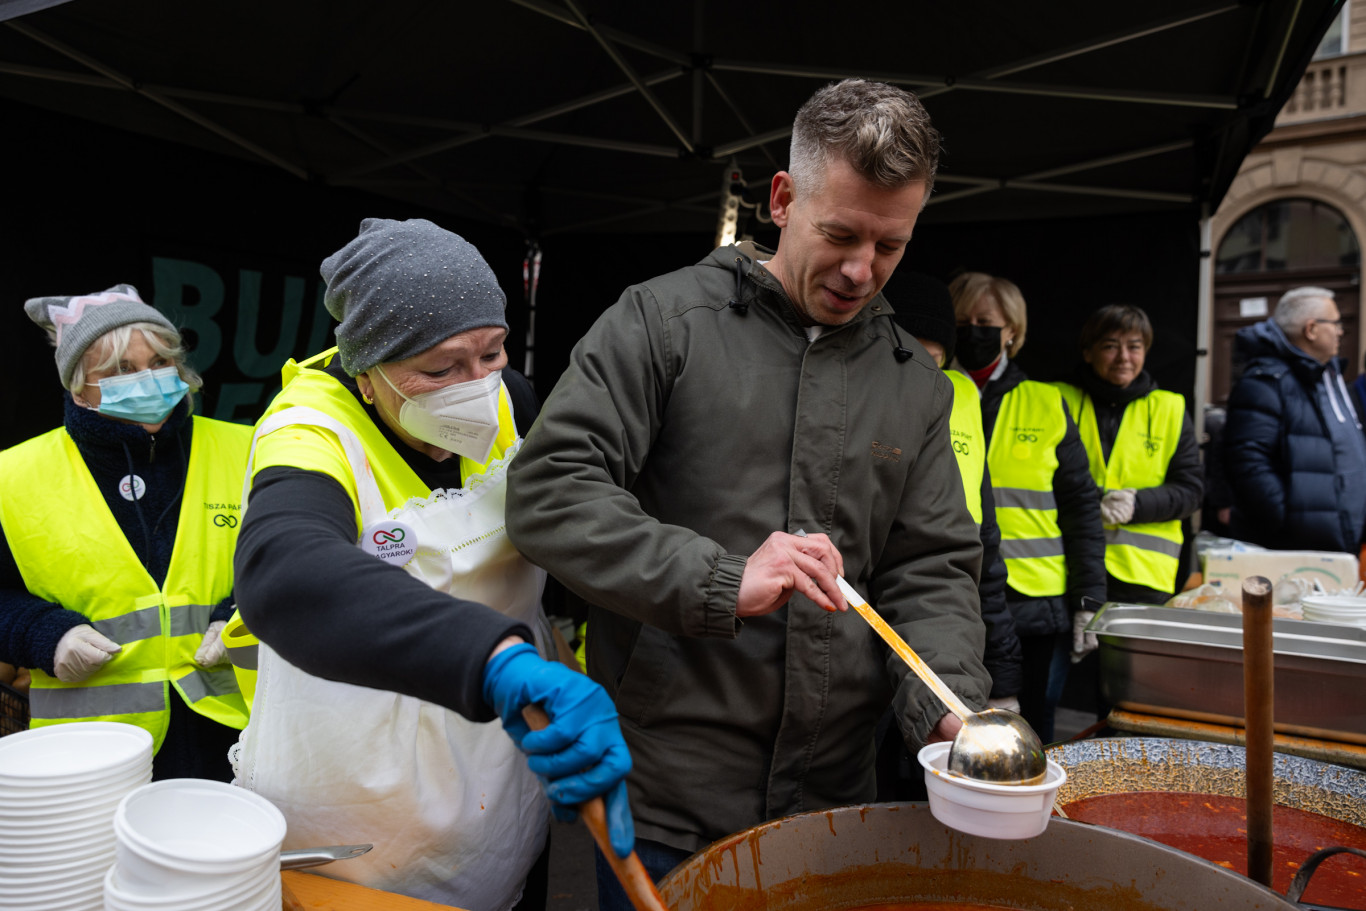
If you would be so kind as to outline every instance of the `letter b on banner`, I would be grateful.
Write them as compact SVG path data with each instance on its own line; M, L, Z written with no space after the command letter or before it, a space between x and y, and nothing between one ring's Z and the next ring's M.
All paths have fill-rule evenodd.
M153 275L155 294L153 305L184 331L193 332L196 337L189 360L198 371L205 371L215 363L222 349L222 332L215 319L222 307L225 295L224 283L218 272L207 265L187 260L153 257Z

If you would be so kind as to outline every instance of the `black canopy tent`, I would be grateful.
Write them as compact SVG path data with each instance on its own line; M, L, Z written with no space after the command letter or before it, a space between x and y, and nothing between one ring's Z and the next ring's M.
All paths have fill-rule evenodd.
M28 134L5 241L18 255L1 282L7 326L23 297L68 287L67 257L99 254L100 234L87 232L66 246L59 264L32 217L116 146L160 159L154 168L129 160L122 170L137 177L136 195L105 178L81 184L82 200L172 209L187 186L234 181L233 202L284 234L306 235L300 204L345 198L347 213L432 216L498 250L497 268L514 298L523 242L539 242L559 278L542 289L538 361L550 376L579 332L629 281L697 259L712 245L729 189L743 197L739 230L770 239L763 213L769 175L785 164L788 129L794 109L823 81L854 75L898 83L920 93L947 142L939 182L917 232L908 263L942 276L959 265L1010 274L1051 318L1060 345L1075 328L1074 316L1104 301L1068 287L1106 274L1153 309L1172 361L1167 384L1189 392L1195 375L1200 219L1216 206L1249 149L1269 128L1343 0L1114 4L1047 2L876 3L853 8L829 3L627 3L620 0L509 0L477 4L424 0L171 3L166 0L0 0L0 111L67 146L59 154ZM162 222L121 230L145 237L132 254L146 259L197 231L208 237L234 219L221 206L169 231ZM282 237L267 253L315 263L354 231L352 227L288 253ZM241 234L216 246L266 254ZM588 269L606 246L615 267Z

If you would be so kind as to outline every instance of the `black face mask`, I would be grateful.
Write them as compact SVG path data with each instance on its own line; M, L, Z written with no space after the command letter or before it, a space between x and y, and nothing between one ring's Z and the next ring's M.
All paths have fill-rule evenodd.
M1001 352L1001 327L968 325L956 327L956 357L960 364L968 370L981 370L996 361Z

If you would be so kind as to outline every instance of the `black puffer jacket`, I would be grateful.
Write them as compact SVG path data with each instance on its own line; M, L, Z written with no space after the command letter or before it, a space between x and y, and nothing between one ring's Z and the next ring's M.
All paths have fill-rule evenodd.
M1343 458L1333 436L1355 446L1359 418L1340 378L1342 360L1335 358L1325 365L1292 345L1274 321L1268 320L1239 331L1234 345L1248 357L1249 363L1230 397L1224 436L1225 469L1235 498L1230 529L1235 537L1274 549L1305 549L1357 553L1362 535L1362 517L1366 512L1366 486L1362 482L1366 466L1360 458Z
M1057 448L1058 466L1054 474L1053 488L1066 557L1067 591L1063 596L1037 598L1028 596L1007 585L1006 598L1014 616L1017 632L1022 637L1066 632L1071 629L1071 613L1080 610L1095 610L1106 600L1106 583L1104 567L1105 537L1099 510L1099 493L1091 476L1088 459L1075 424L1063 408L1068 429ZM1001 376L987 383L982 392L983 424L989 443L1004 395L1028 378L1015 362L1009 362Z

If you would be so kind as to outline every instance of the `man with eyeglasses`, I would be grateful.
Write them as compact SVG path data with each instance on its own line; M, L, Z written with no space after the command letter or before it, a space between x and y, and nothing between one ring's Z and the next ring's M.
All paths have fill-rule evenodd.
M1344 325L1332 291L1315 287L1298 287L1281 296L1272 318L1239 331L1234 346L1248 365L1230 396L1224 440L1225 466L1234 497L1231 526L1234 537L1270 548L1359 552L1366 515L1366 444L1361 419L1342 376L1343 361L1338 355Z

